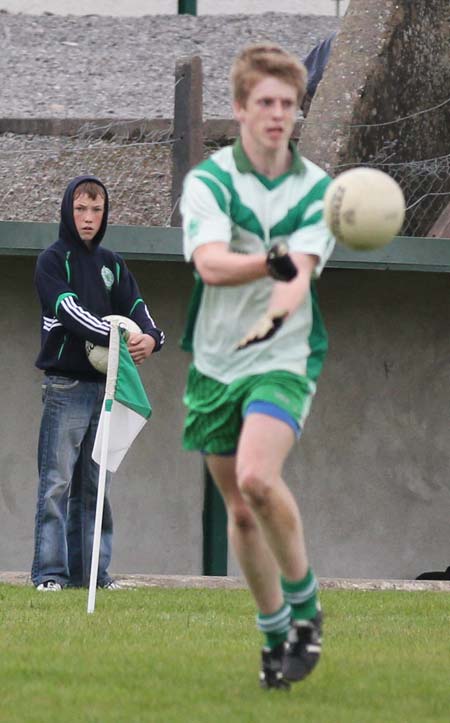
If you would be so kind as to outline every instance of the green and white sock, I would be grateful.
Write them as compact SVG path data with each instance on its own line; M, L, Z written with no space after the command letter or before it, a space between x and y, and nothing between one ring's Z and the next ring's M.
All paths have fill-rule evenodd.
M298 581L289 581L282 577L281 583L285 601L292 607L292 618L299 620L309 620L315 617L320 608L317 595L318 587L318 582L311 568L309 568L305 577Z
M284 603L279 610L271 614L266 614L258 613L256 620L258 628L265 636L266 640L266 646L272 649L286 640L290 624L291 614L291 606Z

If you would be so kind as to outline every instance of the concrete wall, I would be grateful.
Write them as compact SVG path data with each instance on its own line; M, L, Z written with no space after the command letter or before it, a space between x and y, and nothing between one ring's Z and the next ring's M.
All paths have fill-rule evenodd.
M448 102L450 83L450 17L448 0L352 0L335 41L328 65L313 101L302 135L302 150L305 155L333 173L357 163L374 163L395 177L405 191L410 206L427 193L442 193L442 197L432 196L421 206L419 222L416 218L412 235L424 236L448 202L450 187L448 163L411 166L406 162L420 162L447 157L450 145L450 106Z
M303 437L288 461L285 474L302 505L311 558L320 576L409 578L427 569L444 569L450 562L450 428L449 421L450 395L450 275L442 274L345 270L327 270L320 284L322 306L330 333L330 354ZM202 463L198 455L181 451L180 440L183 416L181 397L189 357L177 349L191 283L191 270L181 263L135 262L129 263L158 322L167 330L167 349L146 364L143 376L155 413L115 477L112 496L116 528L113 570L123 572L201 574ZM32 286L34 259L0 256L0 394L2 409L0 420L0 570L28 570L31 563L36 482L35 450L40 418L40 373L32 367L38 347L39 310ZM234 562L228 572L238 572Z
M167 344L163 354L155 356L143 369L142 376L153 407L153 416L122 465L114 480L112 498L116 524L114 568L125 571L194 574L201 574L201 548L202 464L197 455L183 454L180 450L183 411L181 400L188 355L178 352L177 346L190 288L190 272L182 264L156 263L130 264L152 312L167 334ZM41 373L33 367L39 344L39 309L33 288L34 258L0 257L0 394L2 409L0 420L0 570L29 570L32 555L34 514L36 490L36 467L35 452L41 412L40 389Z
M330 333L330 351L325 371L319 386L317 402L298 452L289 465L289 477L298 471L312 558L321 574L326 576L385 577L413 577L426 569L444 569L450 562L450 429L449 418L450 398L449 275L441 274L337 270L326 273L321 286L321 301Z

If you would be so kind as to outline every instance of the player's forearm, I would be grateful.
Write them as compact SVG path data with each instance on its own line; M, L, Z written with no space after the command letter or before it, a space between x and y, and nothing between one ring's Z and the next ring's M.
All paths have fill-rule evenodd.
M214 249L207 252L200 247L195 253L194 258L196 268L202 279L207 285L228 286L236 286L257 280L268 275L265 254L256 254L246 255L232 252L227 249Z
M272 292L267 312L271 314L280 310L284 310L290 315L303 304L309 292L311 276L313 270L316 262L315 257L303 255L294 254L293 258L298 268L298 273L297 277L288 283L279 282L275 284Z
M282 309L290 315L303 303L309 290L309 279L299 278L287 284L280 282L275 284L270 300L267 311L270 314L278 311Z

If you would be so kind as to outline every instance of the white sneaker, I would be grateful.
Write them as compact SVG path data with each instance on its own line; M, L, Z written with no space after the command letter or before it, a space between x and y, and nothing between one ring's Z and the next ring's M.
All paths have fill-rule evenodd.
M124 589L124 587L119 581L115 580L110 581L104 585L101 586L100 585L101 589L108 590L120 590Z
M61 591L63 586L59 583L52 580L48 580L38 585L37 588L38 591L52 592Z

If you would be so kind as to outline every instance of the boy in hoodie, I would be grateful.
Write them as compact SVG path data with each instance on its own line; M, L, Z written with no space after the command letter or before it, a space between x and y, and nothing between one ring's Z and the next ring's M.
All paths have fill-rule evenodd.
M42 309L41 348L35 365L46 373L43 385L43 409L38 448L39 485L35 525L35 545L31 579L39 591L58 591L67 586L87 586L89 582L99 468L91 457L105 390L105 376L94 369L89 362L85 350L85 341L106 347L109 343L110 323L102 318L110 314L118 314L134 319L143 333L131 333L128 342L129 351L135 363L140 364L164 344L164 334L154 323L142 298L135 280L121 257L99 245L106 231L108 215L108 195L105 187L95 176L80 176L69 182L62 201L59 239L38 256L35 281ZM107 476L98 575L98 587L113 589L118 586L108 574L112 548L112 517L108 494L110 475Z

